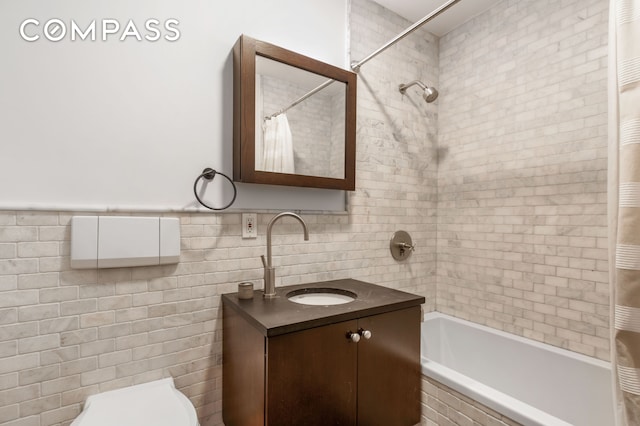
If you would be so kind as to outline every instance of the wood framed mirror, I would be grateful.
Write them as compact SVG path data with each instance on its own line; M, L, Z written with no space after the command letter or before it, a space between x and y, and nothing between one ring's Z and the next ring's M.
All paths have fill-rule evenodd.
M280 47L242 35L234 46L233 53L234 80L233 85L234 164L233 173L236 182L346 190L355 190L356 96L356 74Z

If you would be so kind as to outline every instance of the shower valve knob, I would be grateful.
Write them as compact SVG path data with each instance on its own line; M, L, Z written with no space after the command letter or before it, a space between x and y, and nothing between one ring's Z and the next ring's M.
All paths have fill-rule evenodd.
M400 231L395 232L390 242L390 249L392 256L395 260L401 261L405 260L410 257L415 250L415 245L412 240L410 235L405 231L400 230Z
M353 342L355 343L359 342L361 337L359 333L348 332L347 334L347 338Z
M403 252L406 250L415 251L415 247L412 245L402 242L401 243L397 243L397 245L400 249L401 252Z

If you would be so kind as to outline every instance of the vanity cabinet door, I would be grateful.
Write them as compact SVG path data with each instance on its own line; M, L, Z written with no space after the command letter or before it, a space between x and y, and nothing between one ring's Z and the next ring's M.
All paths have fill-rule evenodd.
M278 336L267 339L266 406L266 424L270 426L300 426L356 425L357 372L358 344L350 341L345 334L350 331L357 332L358 322L353 320Z
M371 331L370 339L362 338L358 344L358 424L365 426L404 426L420 424L420 395L421 391L420 364L420 306L358 319L358 329Z

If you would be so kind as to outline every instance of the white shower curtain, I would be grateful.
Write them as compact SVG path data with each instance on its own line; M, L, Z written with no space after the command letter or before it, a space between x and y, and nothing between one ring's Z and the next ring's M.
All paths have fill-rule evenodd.
M263 141L263 155L262 170L266 171L282 173L295 173L292 136L286 114L283 113L266 120L263 125L264 136Z
M608 184L609 206L609 262L611 293L611 346L616 415L618 425L631 426L640 425L640 0L610 0L609 51L609 157Z

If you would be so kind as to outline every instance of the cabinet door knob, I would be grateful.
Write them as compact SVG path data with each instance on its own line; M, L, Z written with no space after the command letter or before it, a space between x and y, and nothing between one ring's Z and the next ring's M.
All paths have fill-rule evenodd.
M350 331L345 336L353 342L356 343L360 341L360 337L361 337L359 333L354 333Z
M366 339L370 339L372 336L372 335L371 331L362 329L361 330L360 328L359 333L362 337Z

